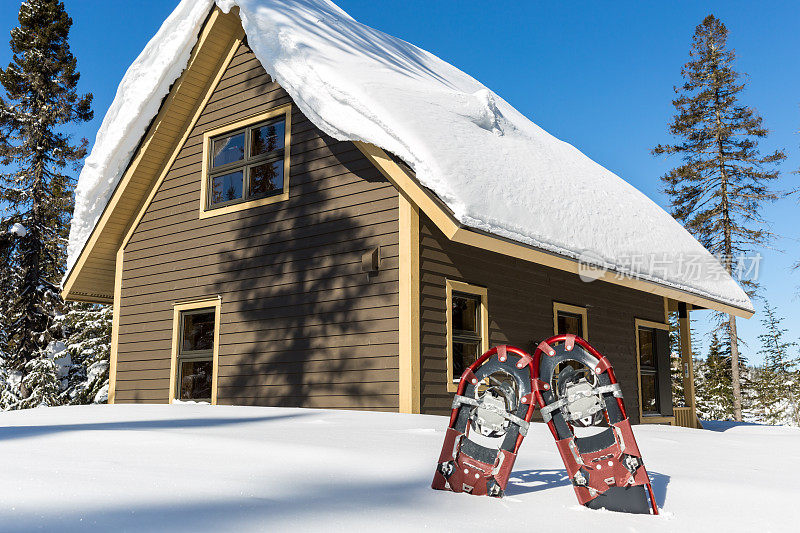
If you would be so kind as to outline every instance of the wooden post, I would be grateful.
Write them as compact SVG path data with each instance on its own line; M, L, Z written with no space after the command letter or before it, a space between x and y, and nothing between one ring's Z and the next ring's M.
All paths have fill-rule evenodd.
M419 214L418 207L399 194L399 356L399 413L420 413L420 327L419 317L420 309L419 246Z
M684 396L687 407L690 407L693 420L697 420L696 412L695 391L691 340L690 305L683 302L678 302L678 317L680 337L681 368L684 390Z

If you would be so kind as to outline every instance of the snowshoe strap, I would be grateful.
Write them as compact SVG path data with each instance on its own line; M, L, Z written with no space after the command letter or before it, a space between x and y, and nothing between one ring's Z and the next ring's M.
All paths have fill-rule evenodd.
M612 393L614 397L622 398L622 392L619 384L617 383L607 385L593 388L589 393L578 393L579 397L586 397L596 395L600 395L608 393ZM551 413L565 406L569 403L567 398L562 398L540 409L545 424L553 418Z
M619 383L616 383L598 387L593 389L595 393L600 394L612 393L614 397L622 398L622 392Z
M467 405L475 407L480 407L495 413L515 424L520 428L519 433L526 437L529 426L529 422L515 415L497 407L491 404L480 402L477 400L465 396L455 395L453 401L452 408L457 409L462 405Z

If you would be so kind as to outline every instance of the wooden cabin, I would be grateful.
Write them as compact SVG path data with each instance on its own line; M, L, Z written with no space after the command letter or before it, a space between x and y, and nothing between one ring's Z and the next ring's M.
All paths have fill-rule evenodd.
M407 164L374 145L332 139L310 121L255 57L235 11L228 15L214 8L204 24L188 64L154 118L62 288L65 299L114 304L109 403L203 401L220 404L357 409L436 414L448 413L460 371L491 345L510 344L532 351L539 341L561 331L583 336L613 361L633 421L696 426L688 319L691 309L715 309L748 317L751 312L651 281L609 275L590 283L581 280L578 261L460 224L440 198L420 184ZM669 313L678 313L687 407L674 408L670 382Z

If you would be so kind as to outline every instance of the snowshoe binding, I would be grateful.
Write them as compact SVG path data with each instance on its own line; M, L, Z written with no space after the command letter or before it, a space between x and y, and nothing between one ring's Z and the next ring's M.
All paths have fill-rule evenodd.
M539 344L533 355L533 389L536 402L556 441L557 446L580 503L590 508L642 514L658 514L658 509L649 480L622 401L622 393L609 360L580 337L562 334L550 338Z
M432 485L434 489L498 497L503 496L519 448L527 432L530 420L535 408L532 396L532 358L525 351L509 346L498 346L486 352L465 370L459 382L448 427Z

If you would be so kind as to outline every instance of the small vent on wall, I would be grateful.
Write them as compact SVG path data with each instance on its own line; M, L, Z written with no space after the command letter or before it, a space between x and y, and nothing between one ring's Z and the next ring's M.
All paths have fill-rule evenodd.
M361 266L362 272L369 274L377 273L380 268L381 259L380 254L380 247L376 247L367 251L362 255Z

